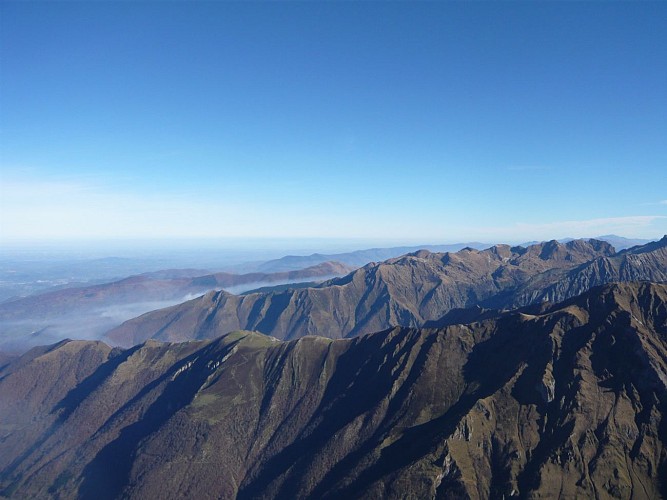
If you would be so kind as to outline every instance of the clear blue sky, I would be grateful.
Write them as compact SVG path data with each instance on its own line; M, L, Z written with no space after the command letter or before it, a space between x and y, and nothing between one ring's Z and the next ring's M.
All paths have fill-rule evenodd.
M352 238L437 242L468 240L513 241L618 233L635 237L656 237L667 232L667 2L644 3L412 3L40 2L1 2L0 160L1 164L0 238L4 241L61 239L246 237Z

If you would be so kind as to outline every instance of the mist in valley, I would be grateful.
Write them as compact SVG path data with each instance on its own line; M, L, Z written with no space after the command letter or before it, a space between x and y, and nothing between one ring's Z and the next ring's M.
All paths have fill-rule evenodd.
M0 316L0 350L9 353L21 353L32 347L54 343L65 339L100 340L107 342L106 333L126 321L152 311L169 307L198 298L209 292L224 290L219 287L195 293L188 293L176 298L165 300L142 300L139 296L135 301L107 304L102 307L83 308L75 313L63 313L56 309L50 317L38 317L15 319ZM281 280L277 281L260 281L223 288L226 292L238 295L261 288L269 290L274 287L303 283L303 280ZM317 282L321 283L337 276L318 277ZM11 302L4 307L11 306ZM312 283L311 279L306 283Z

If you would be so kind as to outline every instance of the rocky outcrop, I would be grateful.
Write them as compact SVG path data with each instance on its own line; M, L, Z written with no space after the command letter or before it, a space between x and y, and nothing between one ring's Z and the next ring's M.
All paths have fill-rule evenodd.
M539 276L529 281L507 296L491 298L485 305L499 307L512 308L524 306L532 303L545 301L555 303L583 293L593 287L602 285L606 283L636 281L667 282L667 235L659 241L624 251L612 256L601 256L574 268L564 273L557 273L553 276Z

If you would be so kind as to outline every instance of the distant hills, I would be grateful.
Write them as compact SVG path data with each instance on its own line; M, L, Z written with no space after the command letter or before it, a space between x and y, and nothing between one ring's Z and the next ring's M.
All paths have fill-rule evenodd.
M667 236L659 241L617 253L609 243L597 240L574 240L564 243L552 241L525 247L497 245L483 251L467 248L454 253L434 253L423 250L381 263L369 264L342 278L334 279L314 288L237 296L221 291L169 308L149 313L129 321L110 331L107 337L113 343L129 346L150 338L172 341L212 338L234 330L254 330L282 339L316 335L332 338L351 337L397 326L418 327L435 323L453 309L477 306L497 309L518 307L545 301L557 302L582 293L595 286L616 281L649 280L660 282L667 281Z
M604 235L591 238L596 240L605 241L612 245L617 251L624 250L636 246L645 245L653 240L647 239L628 238L611 234L613 235ZM531 241L520 244L520 246L528 246L540 243L539 241ZM556 240L562 243L566 243L575 239L576 238L564 238Z
M0 368L0 497L19 498L352 498L656 498L667 495L667 460L664 410L667 392L667 285L635 282L598 287L558 304L540 304L515 312L470 311L480 320L436 329L396 328L343 341L310 336L286 343L257 333L234 332L213 340L173 344L151 341L125 350L90 341L65 341L49 347L36 348ZM481 297L503 284L523 284L526 273L571 273L586 259L612 260L621 269L639 269L664 250L664 243L616 256L607 243L578 241L571 244L550 243L524 249L497 247L483 252L468 250L454 254L423 253L368 267L326 287L343 297L347 283L356 283L368 293L358 307L370 307L384 296L379 315L400 313L398 294L414 297L414 318L435 300L452 305ZM211 295L204 301L212 308L201 321L218 322L221 302ZM414 276L430 277L420 289ZM471 274L465 282L448 281ZM318 304L311 297L310 315Z
M648 239L626 238L621 236L615 235L603 235L594 238L596 239L606 241L612 245L617 250L622 250L630 248L634 246L639 246L644 245L651 242L653 240Z
M366 249L343 253L331 254L316 253L306 256L289 255L277 259L256 263L250 263L237 267L242 270L253 270L261 272L281 272L295 270L329 261L334 261L343 263L353 267L361 267L371 262L383 261L423 249L435 252L451 252L460 250L467 247L479 249L488 248L490 244L475 242L463 243L437 245L424 245Z
M82 287L67 288L0 303L0 349L24 349L28 346L52 342L69 337L94 339L126 320L148 311L182 302L212 290L228 289L234 291L241 291L271 284L278 284L327 279L349 273L353 268L337 262L326 262L301 270L276 273L253 273L240 275L229 273L202 274L201 270L169 270L147 273L112 282Z
M490 247L492 243L469 242L463 243L436 245L420 245L365 249L350 252L333 254L317 253L305 256L293 255L271 260L249 261L254 257L268 253L255 249L230 251L222 248L217 251L213 249L187 252L177 251L170 255L161 249L154 258L139 257L131 258L108 257L93 259L58 256L47 257L36 253L30 256L2 255L0 259L0 303L44 292L109 283L141 274L160 279L184 278L211 274L222 271L234 274L269 273L299 270L329 261L337 261L354 268L361 267L369 263L382 261L424 249L434 252L454 252L467 247L480 250ZM607 235L596 238L610 243L618 250L645 243L650 240L629 239L613 235ZM520 246L528 246L539 242L530 242Z

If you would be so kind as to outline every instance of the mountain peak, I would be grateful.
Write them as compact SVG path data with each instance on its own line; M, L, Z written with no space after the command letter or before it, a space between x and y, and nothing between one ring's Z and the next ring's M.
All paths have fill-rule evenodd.
M541 244L541 251L539 255L541 259L545 260L554 258L554 256L564 247L556 240L551 240Z
M420 250L406 254L408 256L410 256L420 258L427 258L431 256L432 254L433 253L426 249L420 249Z

